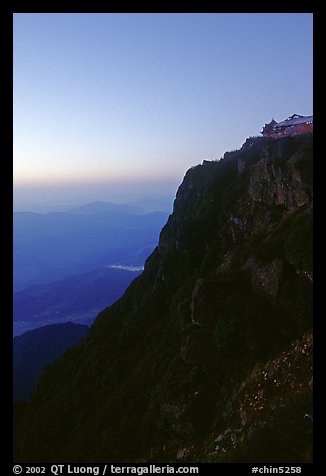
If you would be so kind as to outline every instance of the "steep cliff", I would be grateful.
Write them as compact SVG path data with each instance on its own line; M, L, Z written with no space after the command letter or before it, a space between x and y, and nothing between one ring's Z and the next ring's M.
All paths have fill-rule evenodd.
M311 461L311 444L311 412L312 238L312 135L306 135L279 139L257 138L248 139L240 150L228 153L218 162L206 162L188 171L177 193L173 211L161 233L159 245L148 259L143 274L130 285L122 298L99 315L85 339L46 370L27 408L16 420L15 445L16 459L28 461L242 461Z

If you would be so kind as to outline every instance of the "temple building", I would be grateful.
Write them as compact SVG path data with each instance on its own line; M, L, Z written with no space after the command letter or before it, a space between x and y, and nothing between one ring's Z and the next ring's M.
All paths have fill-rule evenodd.
M300 134L311 132L313 131L313 115L309 116L305 116L294 114L290 116L285 120L279 123L277 123L274 119L269 123L265 125L261 132L264 137L279 137Z

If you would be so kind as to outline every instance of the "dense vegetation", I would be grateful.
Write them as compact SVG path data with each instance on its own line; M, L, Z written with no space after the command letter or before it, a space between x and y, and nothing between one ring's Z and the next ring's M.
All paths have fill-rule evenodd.
M121 299L100 314L85 339L45 371L28 406L17 410L15 438L16 461L181 461L311 461L311 427L303 416L311 413L311 361L300 357L309 355L312 320L312 246L311 242L312 186L312 136L305 135L279 139L249 138L240 150L228 153L219 162L206 162L188 171L177 193L173 212L161 233L159 245L148 259L143 274L131 284ZM264 410L251 404L264 395Z

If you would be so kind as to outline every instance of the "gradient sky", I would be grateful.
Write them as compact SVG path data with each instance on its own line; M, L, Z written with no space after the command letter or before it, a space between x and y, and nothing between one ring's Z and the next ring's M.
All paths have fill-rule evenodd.
M34 202L62 200L89 201L101 199L123 201L147 195L173 195L186 170L204 160L218 159L228 150L239 148L248 136L258 135L263 125L273 117L279 121L294 113L312 115L312 14L87 14L19 14L14 14L14 205L19 209Z

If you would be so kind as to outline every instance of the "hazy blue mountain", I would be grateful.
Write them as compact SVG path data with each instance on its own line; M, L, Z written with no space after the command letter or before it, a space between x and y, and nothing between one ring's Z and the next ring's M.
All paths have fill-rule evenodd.
M48 324L71 321L83 324L91 324L98 313L118 299L123 293L133 279L137 277L142 271L141 266L130 269L127 264L121 264L114 268L104 266L83 274L72 276L56 282L40 285L36 285L14 293L14 335L18 335L29 330Z
M146 248L153 249L158 241L160 230L167 220L167 213L134 214L113 210L108 210L101 213L80 214L52 212L45 215L27 212L14 212L14 290L18 291L35 284L49 283L76 274L85 272L104 264L116 264L123 260L131 260L135 255L139 255Z
M117 204L109 202L95 201L96 202L91 202L77 207L67 211L67 213L76 214L93 214L104 213L113 211L132 214L140 214L144 213L142 207L125 204Z
M69 322L64 324L50 325L27 332L20 336L14 338L13 343L13 394L15 400L25 400L29 398L45 365L51 363L62 355L68 348L73 346L79 342L86 334L89 328L87 326L75 324Z

